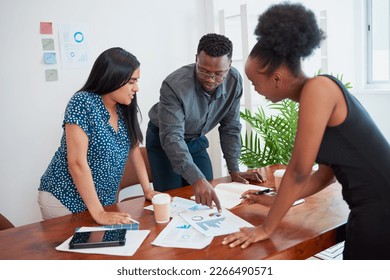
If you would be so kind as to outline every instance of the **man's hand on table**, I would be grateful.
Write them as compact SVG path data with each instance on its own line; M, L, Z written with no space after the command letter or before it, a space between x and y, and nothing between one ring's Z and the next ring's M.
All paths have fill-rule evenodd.
M258 169L252 169L254 170L249 170L244 172L236 171L234 171L230 172L230 175L233 182L237 182L247 184L249 183L249 181L255 182L262 183L266 181L266 178L262 176Z

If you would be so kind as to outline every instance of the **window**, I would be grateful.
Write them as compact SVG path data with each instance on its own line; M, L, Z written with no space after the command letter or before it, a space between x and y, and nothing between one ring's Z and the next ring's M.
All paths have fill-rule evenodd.
M367 0L367 15L366 13L367 21L367 75L367 80L368 84L390 84L390 6L390 0Z

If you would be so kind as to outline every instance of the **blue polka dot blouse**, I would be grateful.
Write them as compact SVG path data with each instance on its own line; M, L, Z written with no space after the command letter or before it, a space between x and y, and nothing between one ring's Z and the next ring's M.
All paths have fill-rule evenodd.
M65 133L65 124L76 124L82 128L88 137L88 145L87 160L91 170L97 194L99 199L103 206L110 205L116 202L116 193L118 189L130 147L130 141L128 136L126 127L119 109L118 108L119 119L117 133L109 123L110 116L100 96L96 94L87 92L77 92L70 100L67 106L63 123L64 130L59 148L56 152L42 178L39 190L50 192L64 205L73 213L81 212L87 210L86 206L78 192L71 176L68 170L67 157L67 151Z

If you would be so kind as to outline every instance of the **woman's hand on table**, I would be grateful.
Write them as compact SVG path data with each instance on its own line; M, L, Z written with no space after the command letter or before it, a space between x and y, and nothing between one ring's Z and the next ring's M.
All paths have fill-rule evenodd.
M260 194L262 195L255 194L259 191L257 190L246 190L241 196L243 199L241 203L242 204L259 204L263 205L268 206L272 205L274 201L274 195L266 194ZM275 194L277 193L271 192L271 194Z
M96 217L93 217L95 221L99 224L104 225L123 224L127 224L132 223L131 216L129 213L123 212L114 212L102 211L102 212L96 215Z
M247 248L250 244L264 240L269 238L270 236L265 230L261 224L260 226L254 227L248 227L240 228L240 231L229 235L223 239L222 244L225 245L229 245L229 247L233 248L237 246L239 246L243 249Z
M157 191L152 190L154 189L149 189L146 191L144 191L145 200L146 198L149 201L151 201L154 195L161 193Z

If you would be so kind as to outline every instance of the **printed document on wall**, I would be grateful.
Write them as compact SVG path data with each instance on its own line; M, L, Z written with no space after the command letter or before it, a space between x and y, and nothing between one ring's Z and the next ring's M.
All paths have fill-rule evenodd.
M62 67L65 68L79 68L90 67L89 63L88 42L88 31L86 25L66 24L58 24L59 33L60 53L61 53Z

